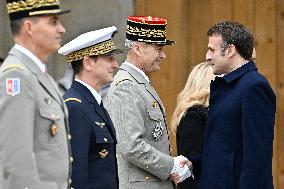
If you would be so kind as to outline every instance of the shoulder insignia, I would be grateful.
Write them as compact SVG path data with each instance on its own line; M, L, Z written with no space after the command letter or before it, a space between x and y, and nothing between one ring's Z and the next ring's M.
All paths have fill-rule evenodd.
M65 103L69 101L75 101L81 103L81 100L77 98L68 98L64 100Z
M3 66L2 71L4 72L10 69L16 69L23 70L24 68L24 66L19 64L10 64Z
M120 83L124 81L128 81L132 82L132 80L128 79L123 79L121 80L116 82L115 84L116 86L120 84Z
M6 81L6 93L11 96L16 96L16 95L20 94L20 78L7 78Z

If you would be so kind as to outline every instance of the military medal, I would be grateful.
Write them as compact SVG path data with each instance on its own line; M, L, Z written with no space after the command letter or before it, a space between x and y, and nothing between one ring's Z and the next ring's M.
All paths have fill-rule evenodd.
M154 131L152 133L153 136L156 141L160 139L163 133L164 129L162 126L161 122L157 123L156 122L156 126L154 126Z
M58 127L56 123L52 123L50 127L50 131L52 136L55 136L56 135L58 131Z

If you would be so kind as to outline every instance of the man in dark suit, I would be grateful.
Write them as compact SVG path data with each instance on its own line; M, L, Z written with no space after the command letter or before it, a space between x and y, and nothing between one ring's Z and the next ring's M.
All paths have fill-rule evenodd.
M47 74L46 69L46 65L48 62L48 57L57 51L60 47L60 43L65 30L61 23L59 14L65 13L70 11L61 11L58 0L29 1L31 0L7 0L7 10L9 15L13 37L15 44L11 49L3 63L0 69L0 147L0 189L70 189L70 171L72 160L70 156L69 134L67 109L52 77Z
M74 71L75 77L70 89L63 95L69 111L69 119L72 138L71 145L74 160L72 172L72 187L76 189L118 189L118 181L116 155L116 135L114 127L108 113L104 108L102 103L102 99L98 92L104 84L112 82L113 78L113 74L118 65L114 55L123 52L116 48L112 38L117 29L115 26L85 33L79 36L59 49L59 53L67 56L67 61L71 64Z
M254 37L247 27L235 22L225 21L214 25L207 33L209 40L206 58L214 67L213 73L223 77L216 77L211 84L210 102L204 142L204 150L202 166L201 189L273 189L272 167L272 163L274 128L276 105L276 100L275 95L268 81L257 70L255 63L249 60L252 55L254 43Z

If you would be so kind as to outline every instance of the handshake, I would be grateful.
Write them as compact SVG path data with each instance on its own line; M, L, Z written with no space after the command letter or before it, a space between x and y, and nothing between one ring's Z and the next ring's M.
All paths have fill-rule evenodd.
M182 182L183 181L191 176L192 176L194 180L194 176L192 172L193 166L192 168L192 164L186 157L179 155L181 156L174 157L174 165L170 175L170 179L176 183Z

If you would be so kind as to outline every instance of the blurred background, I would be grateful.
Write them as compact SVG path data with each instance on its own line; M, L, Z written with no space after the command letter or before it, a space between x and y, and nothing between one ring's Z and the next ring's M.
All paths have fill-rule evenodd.
M169 121L175 107L177 94L179 93L185 84L188 74L195 65L205 60L205 54L207 50L208 39L206 33L209 27L215 23L220 21L227 20L237 21L249 27L255 35L255 44L257 55L256 61L260 72L265 75L270 82L277 96L277 109L274 144L273 165L274 184L276 189L284 189L284 63L281 62L284 58L284 0L169 0L61 0L61 5L63 9L72 9L71 13L62 16L62 20L67 32L64 38L63 44L82 33L114 25L120 30L114 39L120 48L124 48L126 21L128 15L153 16L164 17L168 19L167 34L167 38L174 40L178 43L172 46L166 47L167 59L162 63L160 72L155 73L150 76L153 84L157 90L166 108L167 116L167 120ZM0 5L0 56L5 57L13 44L9 24L5 3L7 1L1 0ZM56 79L61 78L68 64L63 57L56 54L50 58L48 65L49 73ZM117 57L120 64L125 60L125 53ZM175 154L175 143L171 135L172 154Z

